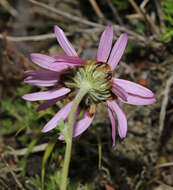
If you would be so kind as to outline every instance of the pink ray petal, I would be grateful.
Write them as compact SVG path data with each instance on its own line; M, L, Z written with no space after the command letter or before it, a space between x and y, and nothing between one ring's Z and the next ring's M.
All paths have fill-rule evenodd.
M38 92L24 95L22 98L26 100L32 101L43 100L48 100L52 99L57 98L66 94L70 92L70 89L66 88L62 88L58 89L54 89L46 91Z
M58 75L55 77L48 76L42 77L38 75L33 75L29 76L26 78L25 79L26 82L30 80L33 80L38 81L36 80L43 81L49 83L49 81L57 81L59 77L59 75Z
M64 70L63 71L70 69L72 68L70 67L77 66L81 66L81 64L66 63L64 62L56 62L52 63L49 67L50 69L58 72L62 72L62 67L64 67Z
M127 34L123 33L118 39L114 46L112 50L109 58L108 63L110 66L112 70L114 70L122 56L126 47L128 36L127 38Z
M37 77L38 78L40 78L49 79L47 80L52 79L56 79L59 75L59 73L57 72L45 70L28 70L23 73L25 74Z
M111 26L107 26L103 33L102 34L99 44L99 45L97 53L97 61L106 62L107 62L107 60L109 56L112 45L113 35L113 27Z
M127 129L127 120L125 115L121 108L120 108L116 102L117 101L107 101L108 107L113 111L114 111L117 116L118 122L118 131L120 138L124 138L126 137Z
M42 132L47 132L57 127L58 123L59 120L61 119L65 120L68 116L70 112L73 101L70 102L64 106L61 110L59 110L51 120L46 124L42 130Z
M50 64L56 61L56 59L52 57L45 55L37 53L34 53L30 54L30 57L32 61L33 62L43 68L48 69L50 68L48 68Z
M74 138L79 136L80 135L86 130L87 130L87 129L91 124L94 118L95 114L94 113L91 117L87 111L86 111L83 116L79 121L77 121L74 127L73 136Z
M78 57L77 53L74 48L73 48L71 44L66 37L62 29L61 30L58 26L54 26L54 29L57 40L62 48L68 56L74 56Z
M143 97L136 95L132 94L128 94L128 96L127 101L123 100L120 98L119 98L121 102L122 102L133 105L147 105L152 104L156 102L156 99L153 97L149 98L147 97Z
M91 124L94 118L94 114L93 116L89 116L89 113L86 111L81 119L82 120L77 121L74 126L73 137L74 138L75 138L81 135L84 131L88 129L88 128ZM57 139L62 140L65 138L63 136L58 136L60 137Z
M50 70L55 71L61 73L67 70L70 66L69 67L70 64L62 62L53 62L55 63L51 63L48 68Z
M57 56L52 56L59 62L63 62L77 64L82 64L86 63L86 60L80 59L79 57L75 57L64 55L55 55Z
M115 122L113 114L111 109L108 108L108 112L112 127L112 138L113 142L112 147L114 147L116 142L116 133Z
M55 103L56 105L56 101L57 102L65 97L66 96L62 96L54 99L48 100L47 99L44 103L40 104L41 105L37 108L37 112L44 110L54 105Z
M58 80L54 80L50 81L51 80L47 81L39 80L34 80L27 78L24 80L25 83L30 84L37 86L41 86L46 87L55 86L57 84Z
M111 89L114 94L122 99L122 100L127 101L128 94L123 88L118 85L114 83L112 89Z
M53 71L41 70L29 70L24 72L26 73L24 74L30 75L32 75L28 77L23 81L26 83L39 86L53 86L57 84L59 77L59 73Z
M45 79L41 77L35 76L31 76L27 77L24 81L26 83L38 86L53 86L57 84L58 80L58 77L56 77L57 79Z
M77 118L80 112L80 108L78 106L76 113L75 114L74 120L74 124L75 126L77 122ZM64 136L61 135L57 138L60 140L64 140Z
M146 97L150 98L154 97L154 95L152 91L136 83L126 80L121 79L113 78L113 82L114 84L118 84L120 86L127 92L132 94L141 96L142 97Z
M25 73L23 74L30 75L36 75L36 72L34 71L41 71L39 70L27 70L23 72Z

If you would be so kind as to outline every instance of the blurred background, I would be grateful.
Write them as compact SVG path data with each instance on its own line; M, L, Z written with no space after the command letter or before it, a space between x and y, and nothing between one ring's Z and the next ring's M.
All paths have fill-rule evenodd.
M110 24L114 26L114 42L121 33L126 32L129 38L128 45L124 55L115 71L114 76L138 83L150 89L156 94L157 103L147 106L141 106L121 105L128 118L128 136L123 141L117 137L116 147L112 149L111 127L105 105L98 105L97 114L92 125L78 140L74 141L70 173L70 181L69 190L173 190L173 135L172 131L173 117L173 16L173 0L167 0L41 0L0 0L0 189L5 190L55 190L59 189L59 180L63 162L65 144L57 140L58 130L43 134L39 131L53 115L62 107L65 102L59 102L56 106L37 113L36 109L41 102L29 102L21 99L21 95L46 89L29 85L23 82L25 70L38 68L29 59L30 53L43 53L51 56L64 53L57 42L52 28L55 24L62 28L82 59L95 59L100 36L105 27Z

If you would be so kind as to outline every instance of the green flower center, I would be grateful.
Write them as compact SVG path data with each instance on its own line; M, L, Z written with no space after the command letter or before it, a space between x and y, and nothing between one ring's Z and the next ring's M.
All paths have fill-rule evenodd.
M69 72L62 75L60 80L62 85L66 87L71 89L71 93L70 94L74 96L77 92L83 85L87 85L89 86L89 90L82 102L82 105L84 102L84 105L89 106L93 104L97 104L101 102L106 100L111 97L111 90L110 92L111 84L110 82L112 78L112 73L108 64L103 62L89 61L86 64L80 67L76 67L69 71Z

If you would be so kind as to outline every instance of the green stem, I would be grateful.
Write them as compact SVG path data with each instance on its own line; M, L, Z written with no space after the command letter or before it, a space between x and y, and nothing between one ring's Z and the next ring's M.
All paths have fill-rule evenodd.
M74 124L74 120L75 114L77 110L78 106L82 99L86 94L89 90L90 89L90 85L86 83L82 85L81 84L81 88L78 93L73 102L69 116L68 123L67 128L68 126L68 138L66 140L66 146L64 162L62 173L61 184L61 190L66 190L67 186L67 179L69 170L69 166L71 158L72 142L73 130Z

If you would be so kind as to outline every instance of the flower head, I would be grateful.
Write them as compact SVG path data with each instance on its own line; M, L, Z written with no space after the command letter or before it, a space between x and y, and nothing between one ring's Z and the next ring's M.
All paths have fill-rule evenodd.
M117 100L128 104L137 105L146 105L154 103L156 101L153 93L148 89L136 83L121 79L113 78L112 73L122 56L126 47L127 41L127 34L121 34L112 49L113 34L113 30L112 26L107 26L102 35L100 41L97 53L97 57L96 61L90 60L89 61L83 60L78 57L77 53L70 43L61 29L56 25L54 29L58 42L67 55L59 55L51 57L46 55L38 54L31 54L31 60L36 64L45 69L46 70L32 70L24 72L29 75L24 82L34 85L51 87L49 86L56 86L56 88L50 90L24 95L23 98L30 101L45 100L45 102L40 105L37 110L40 111L54 105L58 101L68 97L69 101L64 107L58 111L52 119L46 124L42 130L42 132L46 132L56 127L59 121L68 117L73 101L73 99L76 94L83 85L88 85L88 92L80 104L76 115L76 119L81 110L84 110L84 114L80 120L75 122L73 134L73 137L77 137L83 133L90 125L93 121L97 104L102 102L106 102L108 107L108 113L112 126L112 131L113 147L115 143L116 130L114 116L117 115L118 125L118 133L121 138L125 138L127 131L127 120L125 114L119 106ZM61 135L58 139L64 139Z

